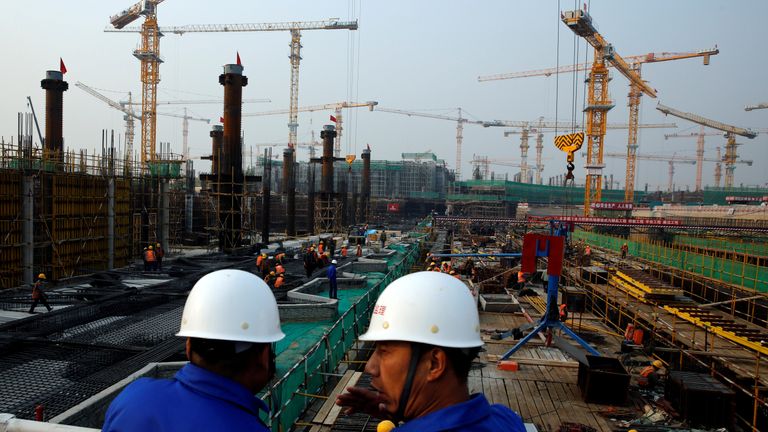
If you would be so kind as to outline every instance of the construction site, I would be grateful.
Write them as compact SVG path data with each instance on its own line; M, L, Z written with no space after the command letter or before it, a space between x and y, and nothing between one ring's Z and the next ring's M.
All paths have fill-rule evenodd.
M558 1L558 17L546 13L552 32L558 24L556 67L478 76L480 63L463 62L478 78L469 83L501 94L506 83L560 75L574 87L566 102L553 96L554 118L528 108L520 88L521 120L496 120L518 112L491 109L480 118L463 109L400 109L396 90L375 89L367 99L357 77L328 104L299 105L299 77L304 35L327 33L340 52L347 39L350 70L359 67L360 45L362 2L350 0L349 19L229 24L166 25L158 13L179 0L143 0L109 17L108 27L93 32L93 38L112 38L101 33L129 33L136 46L130 63L140 97L69 80L79 66L60 59L58 69L27 69L24 81L13 84L32 96L2 101L16 111L16 130L0 130L0 431L99 431L116 396L140 378L171 379L189 362L189 342L178 335L189 293L202 277L220 270L241 270L264 279L274 296L284 338L272 343L275 376L255 396L267 405L258 420L271 431L386 431L409 427L365 412L348 413L335 403L352 385L376 391L369 364L378 343L359 339L381 308L376 301L393 281L424 270L447 273L463 282L477 308L482 346L468 373L467 390L518 413L527 431L558 432L768 431L768 177L763 169L768 131L768 102L740 99L738 108L699 104L658 103L644 115L640 103L672 91L640 74L645 63L690 64L683 74L694 76L727 58L727 44L705 49L623 56L632 28L598 28L601 8ZM196 69L218 96L196 92L177 100L164 93L159 70L181 69L159 54L163 45L187 33L233 34L186 36L188 45L204 45L203 38L227 37L226 63ZM267 63L256 64L230 45L251 32L276 33L289 41L288 109L250 110L249 105L273 102ZM343 74L327 52L322 56L327 76L302 88L302 97ZM71 116L111 119L86 132L64 124ZM271 124L276 117L286 141L266 142ZM694 153L663 151L684 139L696 145ZM163 141L166 119L181 140ZM746 95L768 100L768 93L754 85ZM611 110L620 104L629 116L618 119ZM497 140L485 147L478 142L492 133ZM90 144L77 144L87 132Z

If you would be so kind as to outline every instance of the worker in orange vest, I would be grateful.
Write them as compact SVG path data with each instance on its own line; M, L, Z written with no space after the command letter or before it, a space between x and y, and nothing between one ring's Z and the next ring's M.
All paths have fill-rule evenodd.
M324 242L321 240L318 245L318 254L322 256L324 251Z
M341 249L341 253L342 257L346 258L348 255L348 248L346 244L344 245L343 245Z
M29 313L33 314L36 307L37 307L38 303L42 303L46 308L49 313L52 309L48 303L47 298L43 290L46 279L46 275L43 273L39 273L37 280L33 286L32 293L32 299L33 301L30 308Z
M638 380L639 387L654 388L659 381L660 377L660 371L664 366L662 361L658 360L654 360L651 364L641 370L640 374L640 378Z
M461 276L454 270L450 270L449 274L457 279L461 279Z
M564 303L559 306L559 318L561 322L565 322L567 320L568 314L567 308L567 304Z
M526 281L525 273L521 270L517 272L517 277L518 289L521 290L525 287Z
M279 263L276 265L275 272L279 275L285 273L285 269L283 265Z
M262 253L258 255L256 259L256 265L257 269L261 269L261 265L266 255Z
M586 256L590 256L591 254L591 249L589 245L586 245L584 251L584 255Z
M283 285L285 281L285 277L284 273L278 273L277 277L274 284L274 288L279 288Z
M156 266L156 262L157 260L154 249L152 245L149 245L147 250L145 254L147 263L148 265L148 270L151 271L155 271L157 267Z
M275 255L275 260L277 264L283 264L284 258L285 258L285 254L284 252L280 252Z
M266 285L270 285L272 284L272 280L274 279L276 275L274 271L270 271L264 278L264 282L268 284Z
M356 256L358 257L362 257L362 247L359 243L357 246L356 252Z
M622 259L626 258L626 257L628 253L628 245L629 244L625 243L621 246L620 252L621 250L621 257Z

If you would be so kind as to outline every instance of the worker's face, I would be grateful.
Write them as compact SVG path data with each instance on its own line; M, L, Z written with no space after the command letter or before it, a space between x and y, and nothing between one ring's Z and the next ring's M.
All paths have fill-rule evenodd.
M380 394L385 411L395 415L397 411L406 379L411 357L411 346L410 342L388 341L381 341L376 343L375 351L367 362L365 370L372 378L371 384ZM415 394L414 390L420 387L419 382L419 375L418 370L414 377L411 395ZM411 411L406 407L406 413Z

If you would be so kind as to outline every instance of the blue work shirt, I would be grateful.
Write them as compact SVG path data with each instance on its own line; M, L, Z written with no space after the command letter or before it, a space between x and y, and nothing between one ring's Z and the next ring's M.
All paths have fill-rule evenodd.
M413 419L392 431L405 432L411 431L418 432L460 431L465 432L498 432L502 431L517 432L525 432L525 428L519 415L507 407L499 404L490 405L483 394L479 393L471 396L466 402L450 406L421 417Z
M337 270L335 265L332 264L328 267L327 272L327 278L331 281L336 281L337 274Z
M130 384L117 396L108 409L102 431L143 431L199 431L203 432L222 431L243 431L268 432L269 430L259 418L259 411L268 411L266 404L255 396L241 384L190 363L177 372L173 379L159 379L141 378Z

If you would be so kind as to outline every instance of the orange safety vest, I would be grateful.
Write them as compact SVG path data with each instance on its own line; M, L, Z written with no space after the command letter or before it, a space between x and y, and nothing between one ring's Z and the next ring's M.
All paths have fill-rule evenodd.
M517 274L518 279L518 283L522 283L525 282L525 277L523 272L521 271L520 270Z
M347 257L348 254L348 250L346 246L343 246L341 250L341 253L342 257Z
M261 266L261 264L263 260L264 259L262 255L259 255L256 260L256 265L259 269Z
M275 282L274 287L277 288L281 287L284 283L284 277L278 277Z
M565 321L567 318L567 304L561 304L559 307L559 314L561 321Z
M146 261L149 262L155 262L156 260L156 258L154 250L147 250L146 253Z
M323 254L324 246L323 242L322 244L321 242L318 246L318 252L321 256Z
M650 365L646 367L640 372L640 376L644 377L645 378L649 377L651 374L656 372L655 368L651 365Z
M591 255L591 248L588 246L587 246L584 251L584 254L587 255Z
M284 267L280 264L278 264L275 269L277 274L281 274L285 272L285 271Z

